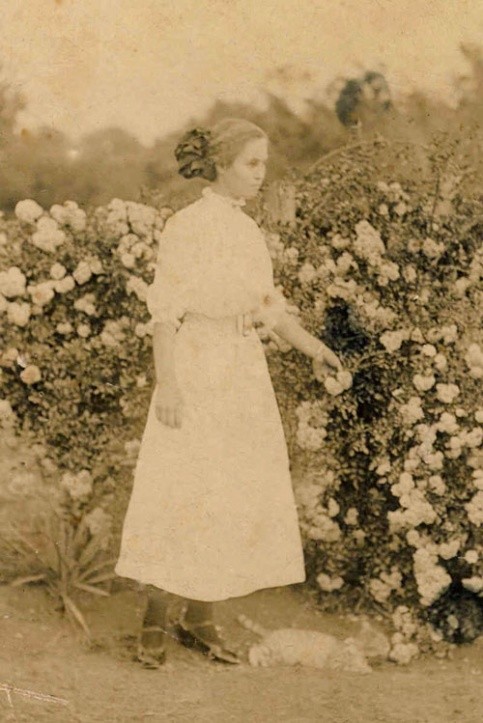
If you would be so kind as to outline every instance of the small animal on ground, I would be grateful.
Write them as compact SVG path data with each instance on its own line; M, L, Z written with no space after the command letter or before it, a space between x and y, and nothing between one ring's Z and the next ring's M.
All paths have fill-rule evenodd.
M362 621L361 630L354 636L342 640L330 634L313 630L290 628L283 628L275 630L267 630L244 615L240 615L238 620L241 625L261 638L260 642L249 647L248 658L250 665L257 667L265 667L277 665L310 667L329 670L335 670L358 673L369 673L373 670L368 661L387 659L390 648L388 638L366 621Z

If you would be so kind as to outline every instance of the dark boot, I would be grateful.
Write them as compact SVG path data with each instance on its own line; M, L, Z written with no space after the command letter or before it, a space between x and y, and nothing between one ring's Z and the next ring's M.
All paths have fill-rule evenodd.
M237 654L228 648L225 642L220 635L220 628L213 623L213 603L209 603L190 600L183 620L177 623L175 630L178 640L186 647L199 651L210 659L231 664L239 664L241 660Z
M146 669L156 669L163 665L166 659L167 626L168 618L168 596L162 591L155 588L149 588L147 605L143 621L141 633L137 651L137 661L141 663Z

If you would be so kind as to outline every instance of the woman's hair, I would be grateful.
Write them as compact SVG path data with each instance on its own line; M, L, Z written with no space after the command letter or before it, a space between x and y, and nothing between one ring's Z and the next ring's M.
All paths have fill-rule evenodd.
M217 166L229 167L242 150L246 143L252 140L267 138L266 133L254 123L243 119L227 118L217 123L211 128L196 128L191 130L182 137L175 150L175 156L178 163L178 172L185 178L200 177L210 181L216 180L217 174Z

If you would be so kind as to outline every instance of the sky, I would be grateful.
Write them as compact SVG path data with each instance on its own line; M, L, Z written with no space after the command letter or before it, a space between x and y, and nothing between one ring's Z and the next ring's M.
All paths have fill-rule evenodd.
M200 115L218 98L260 101L260 88L281 89L276 70L285 66L289 79L282 88L296 108L306 94L320 92L337 77L350 77L367 69L383 69L396 95L415 87L450 99L453 79L468 70L458 46L463 42L483 42L483 1L475 0L0 0L2 13L0 56L4 77L26 96L28 107L21 118L22 127L51 126L69 133L74 139L87 132L114 125L125 128L146 144Z

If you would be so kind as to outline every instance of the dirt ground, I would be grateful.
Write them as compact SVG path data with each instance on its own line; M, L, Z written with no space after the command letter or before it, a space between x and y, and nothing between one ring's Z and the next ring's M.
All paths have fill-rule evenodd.
M125 590L106 598L84 601L84 609L93 633L93 643L87 644L53 609L43 590L38 588L11 588L3 585L0 589L0 721L77 722L93 723L150 721L245 722L401 723L478 723L482 720L483 640L456 650L452 660L421 659L404 668L387 662L368 675L328 672L305 668L252 668L247 664L235 668L213 663L171 641L168 663L158 671L143 670L131 659L143 609L143 596L139 590ZM219 619L229 640L243 647L254 641L253 634L242 629L236 618L242 612L268 628L294 626L312 628L342 636L354 631L352 620L319 613L299 589L280 589L261 592L243 599L220 604ZM20 691L53 696L60 700L39 700Z

